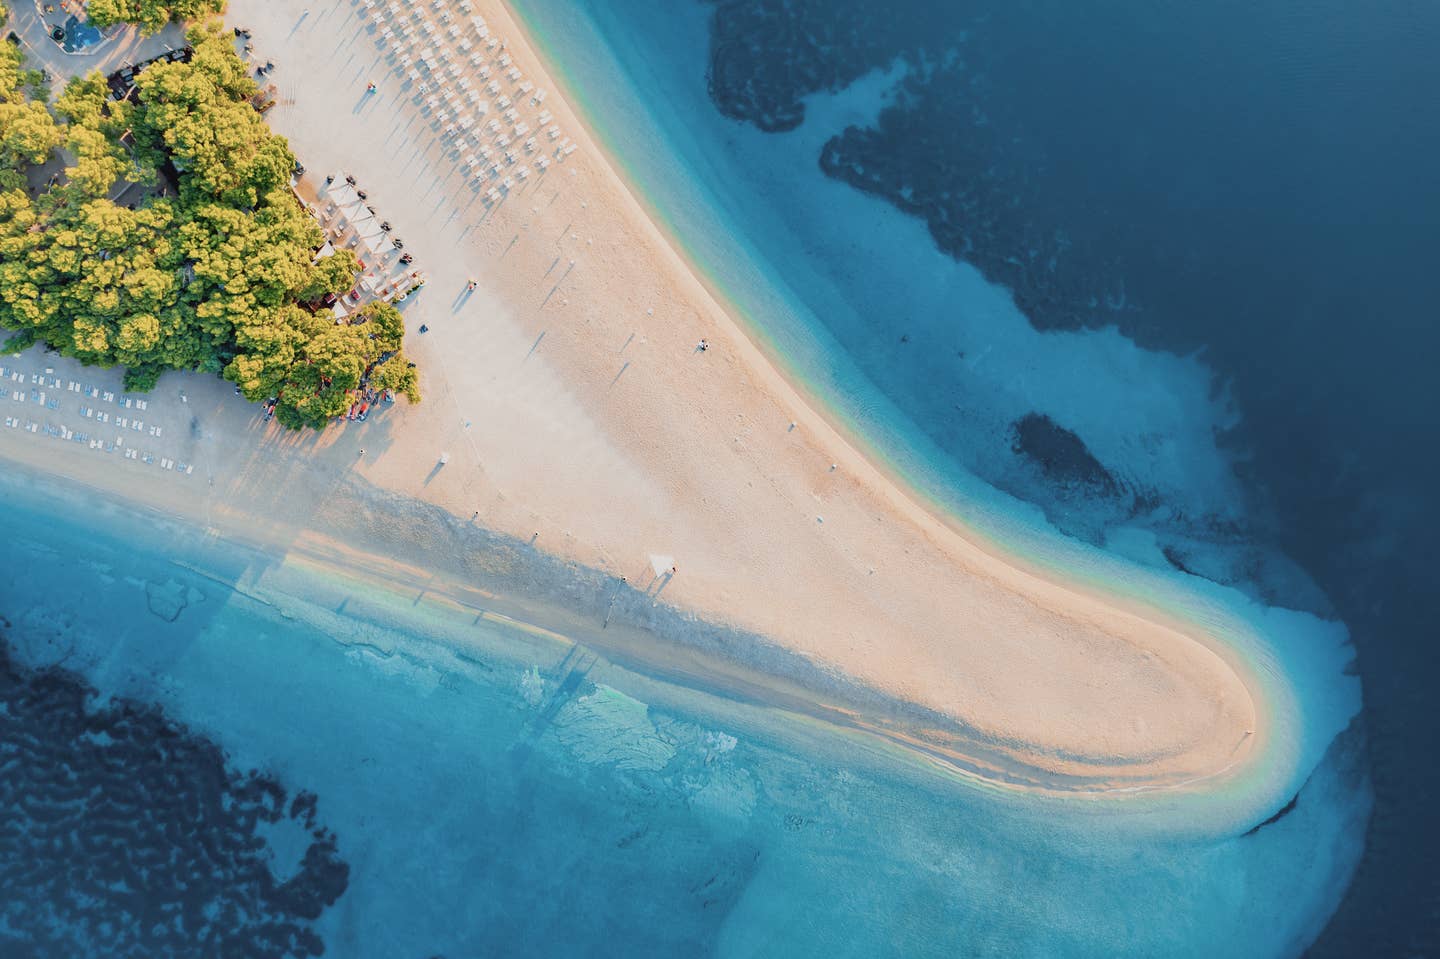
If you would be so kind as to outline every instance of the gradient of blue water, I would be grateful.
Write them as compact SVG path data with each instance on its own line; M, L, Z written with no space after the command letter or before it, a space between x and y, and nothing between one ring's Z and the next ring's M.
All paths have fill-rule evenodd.
M1326 692L1339 684L1346 658L1330 655L1333 626L1285 621L1265 604L1328 608L1306 571L1264 539L1194 540L1193 517L1210 517L1213 527L1270 526L1237 474L1225 437L1244 415L1205 358L1141 347L1116 331L1038 333L1005 292L936 250L923 224L820 174L815 163L826 140L850 125L869 126L908 66L873 72L838 94L817 94L806 100L806 122L792 133L765 134L719 116L706 87L710 6L634 0L599 3L522 0L517 9L647 200L782 364L805 380L819 400L930 496L1007 547L1073 575L1192 607L1164 584L1215 596L1209 585L1174 573L1160 546L1183 546L1191 565L1267 600L1249 605L1230 595L1214 601L1268 633L1281 667L1301 690L1302 714L1316 745L1305 754L1307 771L1355 710L1346 697ZM1009 425L1031 412L1046 413L1075 431L1123 485L1152 493L1159 506L1127 516L1099 504L1071 503L1059 520L983 481L1018 487ZM1366 786L1357 781L1350 796L1336 796L1335 816L1352 824L1351 847L1361 841L1355 811L1366 808ZM896 347L900 329L924 332L925 350ZM1104 554L1055 535L1055 526L1104 546Z
M1168 840L1148 819L1091 803L1059 804L955 784L848 737L695 690L675 688L572 652L563 642L478 623L472 613L385 590L97 504L85 512L16 487L0 498L0 524L12 563L0 585L10 641L29 663L62 662L102 691L162 705L172 717L219 742L237 767L272 770L290 790L311 789L351 871L349 889L316 925L334 955L596 955L850 956L899 955L1056 956L1285 954L1314 934L1316 918L1332 907L1353 862L1355 819L1335 815L1350 791L1344 755L1316 771L1289 815L1251 835L1208 832ZM565 693L566 669L578 660L589 667L583 683ZM284 875L296 854L278 844L275 870ZM5 890L8 901L24 904L25 890Z
M155 700L219 740L244 764L275 768L292 788L314 789L354 871L350 891L319 923L334 955L956 955L1284 955L1297 951L1333 907L1356 856L1365 808L1349 740L1318 758L1354 703L1333 679L1343 665L1332 626L1298 617L1279 664L1323 706L1311 774L1292 813L1248 837L1217 829L1160 840L1152 824L1117 815L1035 803L924 779L853 743L688 690L674 690L600 663L576 693L556 699L564 648L486 627L236 549L224 559L188 535L158 537L121 517L74 527L48 505L11 500L0 508L0 524L22 564L0 584L0 610L18 621L14 635L38 659L63 651L103 689ZM923 228L815 172L817 144L845 124L872 118L894 77L876 73L842 95L816 99L804 129L773 141L713 119L704 102L704 10L634 2L579 4L529 0L523 6L580 84L592 112L630 136L623 154L672 222L786 359L859 428L885 435L891 456L932 494L995 535L1012 534L1061 566L1079 557L1113 579L1106 561L1042 539L1048 525L1036 510L989 490L968 471L1000 470L1006 424L1021 412L1063 409L1107 464L1162 491L1172 505L1239 518L1237 492L1213 433L1237 416L1201 361L1140 350L1114 333L1036 336L1001 293L929 247ZM834 323L901 300L923 313L963 305L966 319L954 345L970 347L966 381L935 401L934 414L965 408L956 443L974 459L957 470L887 401L888 390L927 384L927 373L895 368L882 387L894 344L875 339L882 363L795 308L797 298ZM1158 564L1153 533L1142 526L1104 530L1111 551ZM172 625L146 611L145 588L188 591L193 601ZM1163 437L1163 457L1122 443L1134 433ZM927 409L923 395L906 397L906 409ZM1311 633L1325 641L1304 657Z

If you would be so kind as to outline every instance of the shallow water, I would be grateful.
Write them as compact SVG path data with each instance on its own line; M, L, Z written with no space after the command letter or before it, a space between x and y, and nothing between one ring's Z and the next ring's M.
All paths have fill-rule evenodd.
M1121 329L1093 330L1018 310L977 245L972 266L942 253L925 222L820 171L830 138L877 124L921 61L867 50L807 100L801 126L775 135L720 116L706 84L711 9L698 4L521 2L521 8L653 204L773 353L867 443L945 508L1025 556L1090 581L1254 626L1265 640L1249 651L1305 708L1284 780L1263 785L1279 799L1243 822L1224 795L1185 809L1042 801L949 780L875 744L794 716L616 666L591 649L504 626L294 557L279 559L114 513L73 526L67 506L17 493L0 498L0 526L15 562L0 585L0 612L16 663L62 663L73 678L14 671L13 695L31 698L36 684L81 689L163 708L197 756L224 751L228 773L207 757L208 788L194 786L195 767L148 755L149 769L199 808L256 779L315 802L225 825L238 850L193 897L202 918L253 895L270 896L276 922L316 935L332 955L996 955L1291 955L1310 941L1333 910L1360 854L1369 796L1340 611L1363 645L1392 629L1365 588L1343 597L1306 543L1331 527L1297 525L1263 490L1347 516L1365 487L1373 521L1349 532L1358 556L1384 557L1428 527L1399 532L1407 487L1373 482L1394 475L1392 433L1341 471L1328 459L1291 459L1334 480L1262 486L1236 467L1238 449L1257 449L1255 470L1273 469L1277 434L1314 453L1328 410L1288 409L1307 362L1264 309L1248 315L1257 348L1189 352L1210 342L1199 324L1170 341L1129 306L1158 287L1092 269L1105 245L1089 245L1078 269L1040 272L1090 278ZM57 903L14 864L31 860L47 805L63 806L76 833L115 828L96 808L135 808L134 794L55 792L36 774L26 797L0 793L29 828L9 838L0 943L7 955L46 955L59 930L88 936L93 955L123 954L97 922L143 915L166 891L104 888L112 862L89 853L65 860L66 875L89 875L94 899ZM299 865L312 843L323 866L330 834L345 887L312 918L271 899L287 878L338 873ZM43 723L26 725L34 757L129 763L134 758ZM1311 340L1325 377L1364 368L1367 387L1385 376L1383 357L1347 366L1334 339ZM1262 391L1239 379L1238 355L1277 375ZM170 947L137 919L138 954L163 956ZM1346 444L1363 440L1366 405L1350 402ZM1426 398L1390 391L1390 416ZM160 841L140 829L116 834L139 849ZM1384 852L1419 861L1422 841ZM1062 211L1070 233L1092 211ZM1284 270L1304 276L1298 250ZM1410 886L1421 902L1428 872Z
M1390 952L1434 943L1435 874L1425 865L1435 837L1421 800L1438 764L1410 760L1437 729L1424 687L1436 664L1421 603L1440 515L1420 490L1433 469L1437 381L1424 371L1437 329L1420 318L1433 311L1440 196L1429 167L1440 124L1414 97L1440 82L1432 56L1440 19L1409 3L1383 3L1361 11L1332 4L1080 5L1047 2L861 5L842 0L570 3L524 0L516 6L648 203L775 356L862 441L954 515L1026 557L1122 590L1139 582L1222 583L1248 594L1259 609L1301 608L1344 623L1361 648L1360 668L1376 688L1365 726L1380 739L1381 832L1338 933L1321 947L1342 955L1382 941ZM1327 631L1295 638L1285 666L1325 683ZM1334 734L1324 708L1308 710L1322 739ZM1394 918L1397 875L1407 906Z
M18 758L34 783L24 796L5 791L7 820L26 824L10 834L3 870L6 954L43 954L59 928L89 940L89 955L186 955L194 940L162 937L141 919L170 893L166 866L114 889L115 863L102 847L82 843L63 861L70 881L83 881L93 899L52 898L20 868L45 834L38 818L65 803L76 836L105 828L133 860L170 857L172 839L104 812L136 803L111 784L77 797L49 781L57 753L123 770L144 763L184 806L218 810L214 782L272 781L280 812L231 822L205 812L239 855L205 854L214 871L189 891L191 913L214 918L249 890L271 891L299 872L334 904L282 914L300 944L317 935L331 955L829 955L981 955L1211 954L1220 944L1240 955L1282 954L1312 934L1313 915L1332 906L1359 848L1335 798L1353 791L1355 755L1348 736L1303 789L1292 811L1248 834L1164 826L1177 812L1040 800L957 782L820 724L625 670L557 636L498 626L470 609L413 596L294 557L282 560L184 528L100 506L80 525L65 517L71 506L14 485L0 502L7 549L24 558L0 583L10 657L25 669L60 663L71 686L89 683L106 706L86 705L87 741L77 744L71 723L26 723L23 734L38 745ZM112 721L158 704L187 751L94 746ZM5 754L19 738L14 703L32 698L36 679L17 667L6 693ZM219 780L183 757L210 752L222 750L229 772ZM272 925L266 939L233 954L275 955ZM127 937L95 936L102 918Z

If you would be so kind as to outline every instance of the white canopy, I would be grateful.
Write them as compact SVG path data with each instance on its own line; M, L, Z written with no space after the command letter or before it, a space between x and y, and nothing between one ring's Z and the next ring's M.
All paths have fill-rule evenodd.
M337 173L327 190L327 198L341 207L356 203L362 202L355 190L349 183L345 181L343 173Z
M668 574L676 565L674 558L671 556L659 554L650 554L649 559L655 576L659 577Z
M379 222L375 217L371 216L362 221L357 221L354 225L357 234L363 239L382 234L384 232L381 227Z

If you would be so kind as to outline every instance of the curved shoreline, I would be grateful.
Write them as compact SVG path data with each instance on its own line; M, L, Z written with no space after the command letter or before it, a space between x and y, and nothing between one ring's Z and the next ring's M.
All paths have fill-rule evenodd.
M1254 736L1235 745L1246 753L1263 752L1276 704L1253 694L1260 686L1260 668L1253 659L1256 640L1228 642L1152 599L1145 599L1129 584L1105 580L1100 572L1086 578L1079 570L1025 555L961 516L953 492L949 498L934 490L934 479L927 485L888 454L883 445L847 419L838 407L830 403L751 318L688 246L656 203L636 181L635 174L590 114L571 106L591 145L601 149L610 173L664 241L664 247L696 279L732 324L742 341L756 350L761 364L772 369L808 412L813 413L845 448L888 481L881 489L905 507L917 509L970 547L1022 575L1064 587L1072 584L1075 597L1093 589L1086 599L1106 601L1164 629L1172 630L1221 658L1242 680L1258 713ZM512 0L499 0L511 19L509 24L540 59L571 105L582 102L565 70L554 62L545 42ZM1154 581L1163 579L1155 573L1114 557L1105 557L1128 573ZM1234 759L1218 771L1184 782L1190 785L1226 775L1239 761ZM1050 545L1060 545L1061 533L1049 532ZM1066 543L1060 548L1079 553L1078 544ZM1241 624L1232 620L1231 627L1239 630ZM1031 537L1046 535L1024 530Z
M274 114L281 132L293 132L305 162L322 169L349 162L407 233L423 221L433 232L414 248L442 285L459 287L477 264L496 291L487 315L460 314L461 302L424 342L432 358L430 406L321 438L268 435L249 453L214 440L220 485L191 506L198 517L232 512L240 523L278 508L297 535L334 512L328 498L357 467L377 487L442 506L457 518L485 507L484 525L523 544L531 528L541 548L583 570L631 571L657 540L684 543L683 574L663 601L751 635L763 635L822 675L842 675L890 697L967 722L983 736L1058 776L1083 766L1105 787L1121 768L1178 791L1195 782L1239 782L1263 765L1271 775L1246 796L1254 807L1270 807L1306 763L1296 744L1307 718L1283 670L1245 669L1243 636L1235 647L1194 623L1177 630L1156 612L1125 607L1078 584L1035 573L951 528L836 429L765 357L646 212L610 162L564 169L587 175L565 203L595 201L601 275L580 316L552 325L526 272L553 252L507 254L523 236L548 235L567 210L526 218L522 198L483 218L476 239L440 240L451 221L422 214L419 199L449 179L426 165L427 122L398 98L376 119L345 117L351 68L333 57L315 64L316 87L283 91L306 107L283 105ZM675 316L643 329L667 358L660 366L630 374L624 395L608 391L622 376L596 344L645 322L619 315L641 307L635 289L653 280L677 292ZM309 28L285 38L281 4L249 4L282 65L317 51ZM351 504L370 523L357 545L417 535L380 499ZM392 116L403 136L393 155L348 153L349 138L380 129ZM213 437L256 427L223 406L224 386L205 398ZM704 368L675 361L695 329L720 331ZM424 474L434 456L458 442L471 447L447 472ZM860 595L866 561L885 556L884 578ZM272 503L278 483L304 497L297 505ZM779 430L790 416L804 425L792 444ZM466 361L459 376L444 373L451 356ZM361 22L354 41L364 53L371 39ZM728 444L731 414L746 424ZM326 66L336 69L336 89L324 89ZM413 143L420 163L395 158ZM531 55L523 44L513 49L529 70ZM459 190L444 185L436 210Z
M643 678L651 695L670 689L758 710L774 719L781 742L793 740L797 723L810 724L867 749L879 749L901 768L924 769L953 781L1023 793L1039 799L1093 799L1116 793L1155 801L1225 774L1166 784L1144 776L1130 782L1121 770L1104 782L1031 764L941 716L836 675L805 675L802 663L779 669L766 655L764 638L743 636L709 623L692 624L716 637L702 643L654 623L617 622L598 630L583 611L561 606L545 595L526 600L494 588L512 588L511 582L482 583L457 577L456 571L413 565L425 558L381 554L353 545L352 538L267 524L262 517L221 509L206 517L179 515L161 504L127 496L115 502L113 490L80 477L41 473L39 463L10 460L12 467L0 481L7 490L7 509L19 505L37 515L49 512L89 515L119 535L140 524L168 534L171 565L290 618L300 615L291 603L308 607L314 599L278 590L271 574L297 565L324 579L363 587L367 603L379 603L382 594L399 603L414 595L428 606L448 607L546 643L597 654L632 678ZM463 656L468 641L417 633L418 638ZM387 657L396 650L336 633L333 640ZM537 553L534 562L556 578L580 573ZM446 521L438 510L426 519L411 513L412 528ZM532 664L517 649L498 651L521 669ZM395 626L360 614L347 614L382 632ZM99 515L84 505L108 494L113 501ZM592 603L603 598L603 587L588 593ZM604 580L603 574L590 570L591 579Z

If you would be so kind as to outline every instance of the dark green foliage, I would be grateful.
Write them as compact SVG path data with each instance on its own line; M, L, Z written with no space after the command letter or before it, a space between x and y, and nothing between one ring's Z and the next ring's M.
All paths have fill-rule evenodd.
M325 237L288 188L295 157L247 102L256 89L218 24L191 31L195 54L189 63L157 63L140 74L138 104L107 101L105 84L98 76L72 81L56 104L65 126L52 126L72 157L65 182L32 199L17 183L0 183L0 327L17 332L20 343L42 342L89 365L126 367L126 389L149 390L166 369L221 373L253 401L280 396L276 417L287 426L319 426L347 409L365 377L418 401L413 370L400 351L404 323L395 309L379 303L338 326L327 310L316 316L304 305L353 288L359 262L349 250L313 262ZM152 183L167 162L179 170L178 196L152 196L130 209L110 199L130 183ZM23 164L32 156L6 152L0 168L23 181ZM133 155L119 141L125 131L134 133ZM8 76L20 77L18 62Z
M63 135L45 105L43 97L35 97L36 74L23 69L23 54L17 45L4 41L0 46L0 189L22 189L25 185L24 172L25 166L43 164L63 139Z
M90 20L98 26L103 27L122 22L139 24L144 32L151 33L158 31L171 21L197 20L224 10L226 0L89 0L87 10Z

